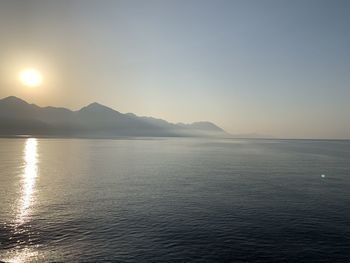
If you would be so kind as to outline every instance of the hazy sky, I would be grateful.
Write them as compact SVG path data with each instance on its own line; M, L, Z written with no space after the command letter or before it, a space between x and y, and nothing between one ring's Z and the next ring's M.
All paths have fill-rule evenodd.
M148 1L87 0L67 1L0 0L0 97L14 95L42 106L51 105L77 109L86 104L96 101L121 111L161 118L174 122L212 121L233 134L255 133L280 137L309 138L350 138L350 1L294 0L287 1L279 0L204 1L200 0ZM43 86L32 89L21 86L18 80L18 72L25 67L35 67L44 74Z

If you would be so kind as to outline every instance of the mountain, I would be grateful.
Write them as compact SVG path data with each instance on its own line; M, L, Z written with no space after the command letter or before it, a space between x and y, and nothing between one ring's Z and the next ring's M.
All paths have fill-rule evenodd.
M210 122L197 122L190 124L177 123L179 124L170 123L164 120L150 117L140 117L132 113L128 113L124 114L108 107L95 102L84 107L77 111L72 111L66 108L48 107L40 107L34 104L30 104L23 100L13 96L11 96L0 100L0 135L31 135L54 136L91 137L143 136L208 136L223 137L230 136L223 129Z

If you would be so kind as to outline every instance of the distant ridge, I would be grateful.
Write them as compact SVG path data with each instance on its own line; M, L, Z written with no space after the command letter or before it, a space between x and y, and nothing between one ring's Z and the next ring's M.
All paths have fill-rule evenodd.
M187 124L180 123L176 124L168 122L164 120L150 117L140 117L132 113L123 114L113 109L96 102L90 104L77 111L73 111L65 108L55 107L50 106L44 107L40 107L34 104L30 104L23 100L14 96L10 96L0 100L0 135L26 135L90 137L145 136L163 137L167 136L174 137L229 137L230 135L216 125L210 122L204 121Z

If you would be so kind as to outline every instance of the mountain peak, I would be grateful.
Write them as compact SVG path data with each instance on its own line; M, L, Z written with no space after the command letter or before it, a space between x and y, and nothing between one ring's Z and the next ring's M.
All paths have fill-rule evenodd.
M97 102L92 102L94 103L90 103L90 104L85 107L87 108L109 108Z
M17 97L13 96L10 96L6 97L0 100L0 101L9 103L24 104L28 104L27 102Z
M119 113L119 112L113 109L96 102L94 102L80 109L81 112L87 111L88 112L110 112Z

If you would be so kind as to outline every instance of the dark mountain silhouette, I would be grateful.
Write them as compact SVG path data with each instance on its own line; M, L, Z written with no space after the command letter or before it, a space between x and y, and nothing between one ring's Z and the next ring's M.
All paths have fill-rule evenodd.
M34 104L30 104L23 100L13 96L0 100L0 135L32 135L55 136L102 137L129 136L208 136L223 137L228 135L225 131L214 124L210 122L197 122L190 124L186 124L180 123L176 124L170 123L164 120L150 117L140 117L130 113L124 114L105 106L95 102L77 111L72 111L66 108L48 107L40 107Z

